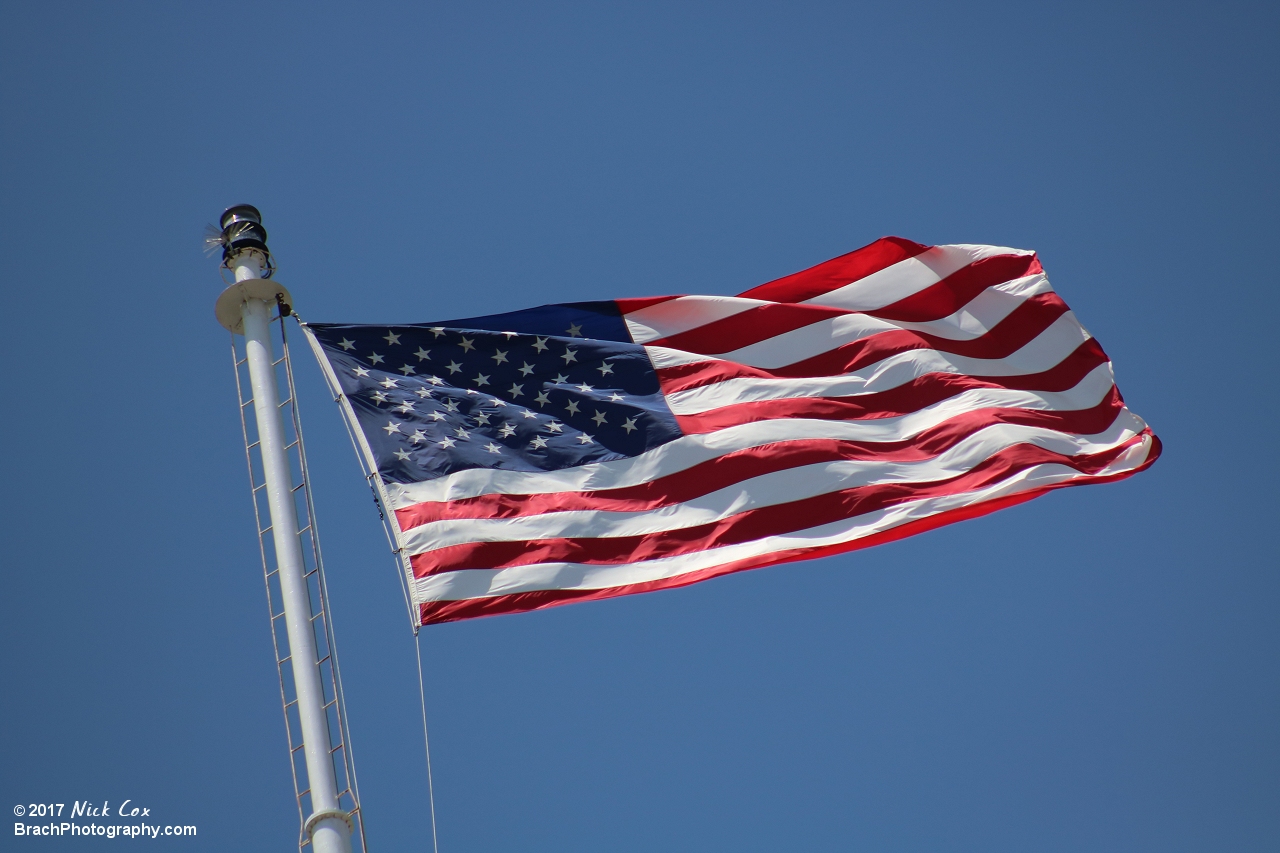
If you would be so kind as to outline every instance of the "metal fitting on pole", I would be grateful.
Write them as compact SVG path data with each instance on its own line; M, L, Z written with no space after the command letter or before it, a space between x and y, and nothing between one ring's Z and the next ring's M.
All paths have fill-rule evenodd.
M226 209L220 219L221 231L216 240L222 247L223 267L234 271L237 281L253 278L270 278L275 269L267 243L267 233L261 222L261 214L255 206L242 204Z
M276 269L266 242L267 233L261 222L261 213L253 205L243 204L228 208L220 218L221 231L216 239L210 238L211 243L222 247L222 266L233 272L235 282L223 292L217 301L215 311L219 323L235 334L244 334L243 307L250 299L260 300L275 306L282 317L292 313L292 297L284 287L268 280Z
M286 289L266 279L273 268L259 211L248 204L229 208L222 217L223 266L233 270L236 281L217 299L216 314L220 323L234 333L243 333L276 562L282 601L312 812L303 825L316 853L351 853L352 818L340 809L323 681L317 656L317 647L285 429L280 406L270 328L274 309L287 316L293 303Z

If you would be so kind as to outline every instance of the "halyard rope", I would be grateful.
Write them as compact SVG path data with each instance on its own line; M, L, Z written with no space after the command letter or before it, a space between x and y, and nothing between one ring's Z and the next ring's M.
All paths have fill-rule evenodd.
M421 634L415 636L414 640L417 657L418 675L425 749L433 848L434 853L438 853L438 845L432 771L425 701L425 695L421 648Z

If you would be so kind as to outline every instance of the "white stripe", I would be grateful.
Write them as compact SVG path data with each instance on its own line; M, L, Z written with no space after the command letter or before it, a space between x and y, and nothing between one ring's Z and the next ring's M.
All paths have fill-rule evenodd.
M726 361L726 359L704 355L683 350L657 346L644 346L645 351L655 369L677 366L683 364L703 362Z
M817 397L845 397L886 391L931 373L959 374L977 377L1027 375L1046 371L1058 364L1089 338L1072 313L1066 312L1026 345L1005 358L985 359L962 356L931 349L911 350L891 356L853 373L830 376L800 377L738 377L666 395L667 403L676 415L692 415L735 404L753 401Z
M770 303L762 300L733 297L693 295L680 297L645 307L624 316L633 341L637 343L643 343L683 332Z
M835 460L784 469L749 478L689 500L658 508L623 511L593 510L554 511L535 515L511 518L440 520L404 531L402 545L412 556L460 544L479 542L506 542L566 537L617 538L683 529L720 521L750 510L794 502L853 488L885 484L927 484L960 476L994 455L1022 443L1069 456L1091 455L1111 450L1135 438L1134 423L1117 423L1104 433L1093 436L1075 436L1041 428L1006 424L994 425L974 433L936 457L913 461Z
M1063 392L1038 392L1001 389L975 389L900 417L853 421L839 421L796 418L776 419L736 425L709 434L686 435L632 458L594 463L556 471L530 472L483 469L470 469L425 482L385 485L393 510L428 501L450 501L487 494L534 494L548 492L601 490L635 485L677 472L732 451L780 441L814 439L884 442L903 441L961 414L987 408L1017 408L1046 411L1077 411L1097 406L1113 388L1109 363L1094 369L1073 388Z
M1039 274L1005 282L986 289L962 308L947 317L927 322L894 322L859 313L827 318L719 356L725 360L768 369L784 367L879 333L905 330L923 333L949 340L964 341L975 339L985 334L1030 297L1052 290L1045 275Z
M957 340L971 340L985 334L1007 317L1022 303L1034 296L1054 292L1044 272L1032 275L1013 279L987 288L964 306L952 314L938 320L918 323L904 321L894 324L900 328L918 331L940 337Z
M843 544L942 512L1075 479L1084 481L1134 470L1146 460L1151 448L1150 439L1146 437L1097 475L1083 475L1058 463L1035 466L982 490L920 500L801 531L683 555L620 565L604 566L558 562L499 569L460 570L418 579L414 587L418 601L462 600L554 589L601 589L672 578L703 569L786 550Z
M919 255L897 263L849 284L801 303L865 311L889 305L926 288L977 260L998 255L1029 255L1033 252L1000 247L956 244L932 247ZM769 303L763 300L738 297L691 295L674 298L623 315L633 341L640 344L688 331Z
M960 244L935 246L916 256L897 263L845 286L806 300L801 304L812 304L858 311L873 311L904 299L930 286L981 259L1002 255L1033 255L1033 252L1002 247Z
M985 334L1027 299L1038 294L1052 292L1052 288L1043 273L1002 283L985 290L969 303L949 316L935 321L917 323L889 321L855 312L843 316L826 318L816 323L778 335L734 351L715 356L659 346L645 346L653 366L658 369L699 362L728 361L768 369L783 367L820 354L845 344L882 332L906 329L953 340L970 340Z

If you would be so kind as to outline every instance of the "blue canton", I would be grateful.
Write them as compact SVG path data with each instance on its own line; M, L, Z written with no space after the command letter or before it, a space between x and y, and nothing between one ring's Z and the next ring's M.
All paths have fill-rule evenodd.
M546 471L634 456L681 436L676 420L663 398L655 372L643 347L633 344L613 302L545 306L527 311L435 323L390 326L309 324L354 411L385 482L416 483L471 468Z

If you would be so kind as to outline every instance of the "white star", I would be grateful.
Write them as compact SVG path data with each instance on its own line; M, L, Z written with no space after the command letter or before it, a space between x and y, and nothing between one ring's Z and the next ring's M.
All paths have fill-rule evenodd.
M619 402L623 401L624 397L620 393L614 392L609 395L608 399L612 402Z
M542 407L550 403L547 391L543 391L535 397L535 401Z
M417 429L410 437L412 443L418 443L421 441L425 440L425 433L421 429Z
M410 414L414 411L412 402L406 400L394 409L406 414Z
M628 434L637 429L635 422L636 422L636 418L630 418L624 420L622 427Z
M369 357L368 357L371 364L376 364L380 363L384 361L383 357L376 353L371 353Z
M561 357L565 360L567 365L570 362L576 362L576 351L571 349L567 349L565 353Z
M460 345L463 350L469 352L474 350L474 343L472 339L468 339L464 337L461 340Z
M604 413L597 410L592 418L598 426L603 425L606 421L606 416Z
M420 361L425 360L429 360L430 356L428 351L421 347L413 354L415 354Z
M547 337L537 337L532 346L539 352L545 351L547 348Z
M446 415L439 411L435 411L429 414L433 420L438 421L446 419Z
M537 419L538 415L530 410L524 409L521 416L527 419L532 418Z
M527 376L534 372L534 367L530 365L525 361L520 369L519 367L519 372Z
M498 454L502 448L491 441L489 444L485 446L485 450L493 454Z
M563 384L568 381L568 377L563 374L558 374L553 381L554 384Z
M383 392L379 391L374 393L372 397L379 405L388 401L388 398Z
M391 434L399 431L400 424L393 421L389 421L387 425L382 428L385 431L390 435Z
M365 377L369 376L369 370L363 367L358 366L353 368L353 372L356 376L361 377Z
M492 357L496 364L507 362L507 353L503 351L495 351L495 353Z
M549 431L559 434L563 430L563 425L558 422L553 422L547 423L547 427Z
M379 383L385 388L393 388L398 387L398 381L388 377Z
M400 342L400 335L394 333L389 330L387 335L383 339L387 341L389 345L398 345Z
M455 361L451 361L447 366L447 368L452 374L456 374L460 372L462 368L460 364Z
M456 440L450 437L447 437L437 443L442 447L447 449L452 447L456 444Z
M607 363L603 363L597 368L603 375L612 374L613 372L613 366Z
M433 333L434 337L438 338L443 335L445 331L444 327L432 327L428 330Z
M486 413L482 412L476 415L476 420L477 424L482 425L488 425L491 416Z
M406 376L416 373L416 369L412 365L404 364L399 370Z
M479 392L474 389L469 388L464 392L470 395L478 395Z
M579 391L585 394L590 393L594 390L592 387L584 383L580 385L575 386Z
M475 380L474 380L476 384L481 386L489 384L489 376L482 374L478 374Z
M517 431L514 425L506 424L499 430L499 437L508 437L512 435Z
M567 334L571 337L582 337L580 324L571 324L567 330Z
M513 384L509 392L513 397L517 397L523 395L523 386L518 384Z
M568 414L574 415L578 413L579 409L578 405L576 401L570 400L567 407Z
M393 454L402 461L406 461L410 458L410 454L406 451L402 450L398 450Z
M519 333L510 331L505 331L500 334L502 334L509 339L516 337L520 334Z
M456 401L450 399L445 401L444 405L445 409L452 413L456 413L458 410L458 405Z
M348 339L344 338L339 344L345 352L354 349L354 342Z
M577 436L577 440L584 445L594 443L593 437L584 433Z
M531 441L530 446L531 449L540 449L547 446L548 441L540 436L537 436Z
M506 402L497 398L494 398L489 401L489 405L500 407L504 407L508 404Z
M424 387L425 388L418 388L415 392L418 397L424 398L431 397L433 392L429 389Z
M465 440L469 439L469 432L460 427L455 429L454 434L459 438Z
M437 386L441 385L445 381L434 375L426 376L424 380L433 385Z

